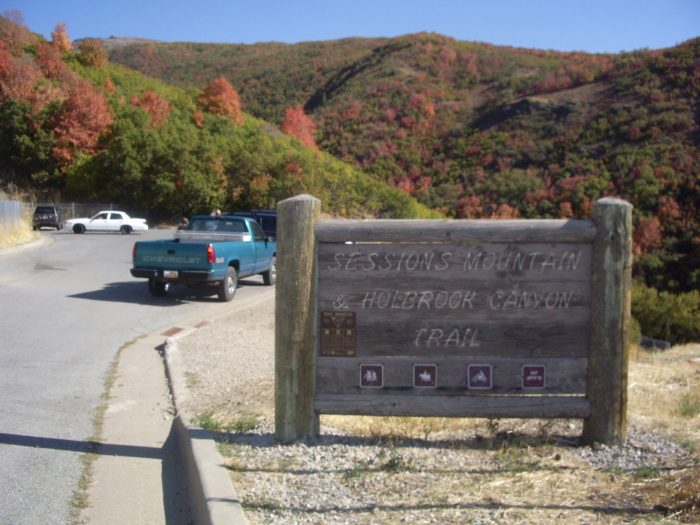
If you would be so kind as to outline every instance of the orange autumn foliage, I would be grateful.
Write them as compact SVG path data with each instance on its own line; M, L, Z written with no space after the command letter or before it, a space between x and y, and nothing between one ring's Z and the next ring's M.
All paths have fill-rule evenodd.
M219 77L208 84L205 88L203 93L198 99L198 103L201 108L206 111L229 118L236 124L242 124L243 120L240 99L238 94L230 83L223 77Z
M102 94L97 92L87 81L80 80L71 84L68 89L67 96L55 120L53 128L56 139L56 144L53 151L54 157L60 162L69 163L78 152L93 153L97 150L98 141L100 136L112 122L112 113Z
M66 29L66 23L58 23L51 34L53 46L54 44L60 52L66 52L72 50L72 45L70 39L67 34Z
M304 113L302 106L298 106L287 108L285 113L285 117L280 126L281 132L297 138L301 143L310 148L317 149L315 141L315 135L316 127L314 121Z

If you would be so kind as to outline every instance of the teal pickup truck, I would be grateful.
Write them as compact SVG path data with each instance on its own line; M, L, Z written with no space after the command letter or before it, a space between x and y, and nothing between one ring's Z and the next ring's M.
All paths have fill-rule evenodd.
M171 284L180 283L191 286L200 284L215 287L220 300L227 301L233 299L239 278L260 274L266 286L274 284L276 276L276 243L268 238L254 219L226 215L218 217L206 216L194 216L186 229L176 231L175 239L135 242L133 249L132 277L147 278L150 292L155 296L166 296Z

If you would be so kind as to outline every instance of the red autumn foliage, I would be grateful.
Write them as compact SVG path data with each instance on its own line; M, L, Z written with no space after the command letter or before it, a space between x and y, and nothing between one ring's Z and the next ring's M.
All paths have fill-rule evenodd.
M650 217L641 220L633 232L634 246L633 251L635 256L642 256L650 252L662 247L662 230L660 222L657 217Z
M110 77L106 77L103 84L104 90L108 93L115 93L116 91L116 87L114 83Z
M395 178L393 182L394 186L409 195L413 195L415 191L416 187L415 188L415 183L410 176L404 176Z
M200 111L195 111L192 116L193 120L194 123L196 127L200 128L203 126L205 119L204 114Z
M665 224L673 223L674 222L681 217L681 209L678 203L672 197L666 196L661 197L658 212L658 216L661 222Z
M452 67L457 57L457 51L451 47L443 46L440 50L438 54L438 59L441 65L445 68Z
M492 212L489 218L492 219L506 220L509 219L516 219L519 217L519 213L518 209L511 206L507 204L501 204Z
M149 115L151 123L151 127L155 128L159 127L167 122L171 109L170 104L159 96L156 92L148 91L143 94L140 100L135 95L131 100L131 104L137 107L144 109Z
M480 197L473 195L471 195L466 197L460 198L457 204L456 213L457 218L483 218L483 209Z
M20 102L31 102L34 94L34 87L43 77L42 73L34 63L10 57L4 68L0 70L0 100L7 98L13 99Z
M198 99L198 103L203 110L219 115L227 117L236 124L242 124L243 120L239 95L228 81L223 77L219 77L208 84L205 88L203 93Z
M391 122L395 121L397 112L393 108L389 108L384 111L383 116L384 120L387 122Z
M62 102L66 96L63 90L57 85L50 83L40 82L35 88L30 101L33 115L38 116L40 112L44 110L51 102L57 101Z
M37 62L43 66L39 59L34 63L21 58L14 58L8 53L0 41L0 100L8 98L24 103L30 104L33 115L38 115L50 102L64 99L64 94L60 86L54 83L41 82L44 77L41 71L37 66ZM45 45L51 47L50 43Z
M317 149L314 136L316 129L314 121L304 113L302 106L300 105L286 109L285 117L280 126L282 132L297 138L304 145L311 148Z
M68 67L61 57L60 50L54 45L46 42L37 44L36 55L36 60L45 76L56 80L67 79L72 76Z
M0 41L0 75L7 68L11 59L10 53L6 50L6 46L4 42Z
M304 177L304 173L303 168L299 163L294 160L289 160L287 164L287 173L295 176L300 179Z
M564 201L559 204L559 212L560 218L566 219L571 218L574 216L572 205L569 201Z
M3 17L0 18L0 41L4 42L8 52L14 55L18 54L28 45L34 42L36 38L24 24L21 20L21 13L18 17L8 16L9 12L3 12Z
M358 119L360 116L363 105L359 102L355 102L349 106L346 111L342 112L342 121L350 121Z
M112 113L102 94L97 92L87 81L80 80L71 84L68 89L67 98L56 118L53 128L56 138L56 145L53 152L56 159L60 162L69 163L77 152L92 153L96 151L99 137L112 122Z
M70 39L67 34L66 27L66 23L58 23L51 34L52 40L53 45L57 47L60 52L66 52L72 50L72 45Z

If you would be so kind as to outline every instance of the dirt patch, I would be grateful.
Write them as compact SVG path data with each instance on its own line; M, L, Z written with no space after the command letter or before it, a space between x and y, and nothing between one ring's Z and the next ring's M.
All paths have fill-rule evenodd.
M640 351L638 360L630 365L629 434L624 447L580 446L581 422L577 420L390 418L322 416L320 438L287 446L274 442L274 302L270 301L203 328L180 343L191 397L186 410L209 428L220 431L222 452L250 523L572 523L617 523L700 522L700 461L700 362L700 345L680 346L662 354Z

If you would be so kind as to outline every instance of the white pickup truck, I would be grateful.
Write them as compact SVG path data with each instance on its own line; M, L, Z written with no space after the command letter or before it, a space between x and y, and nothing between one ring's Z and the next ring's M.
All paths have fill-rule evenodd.
M81 234L87 231L96 231L109 232L107 231L119 232L123 234L129 234L135 231L145 231L149 229L145 218L131 218L127 213L120 211L109 210L107 211L101 211L90 218L77 218L66 221L65 226L77 234Z

